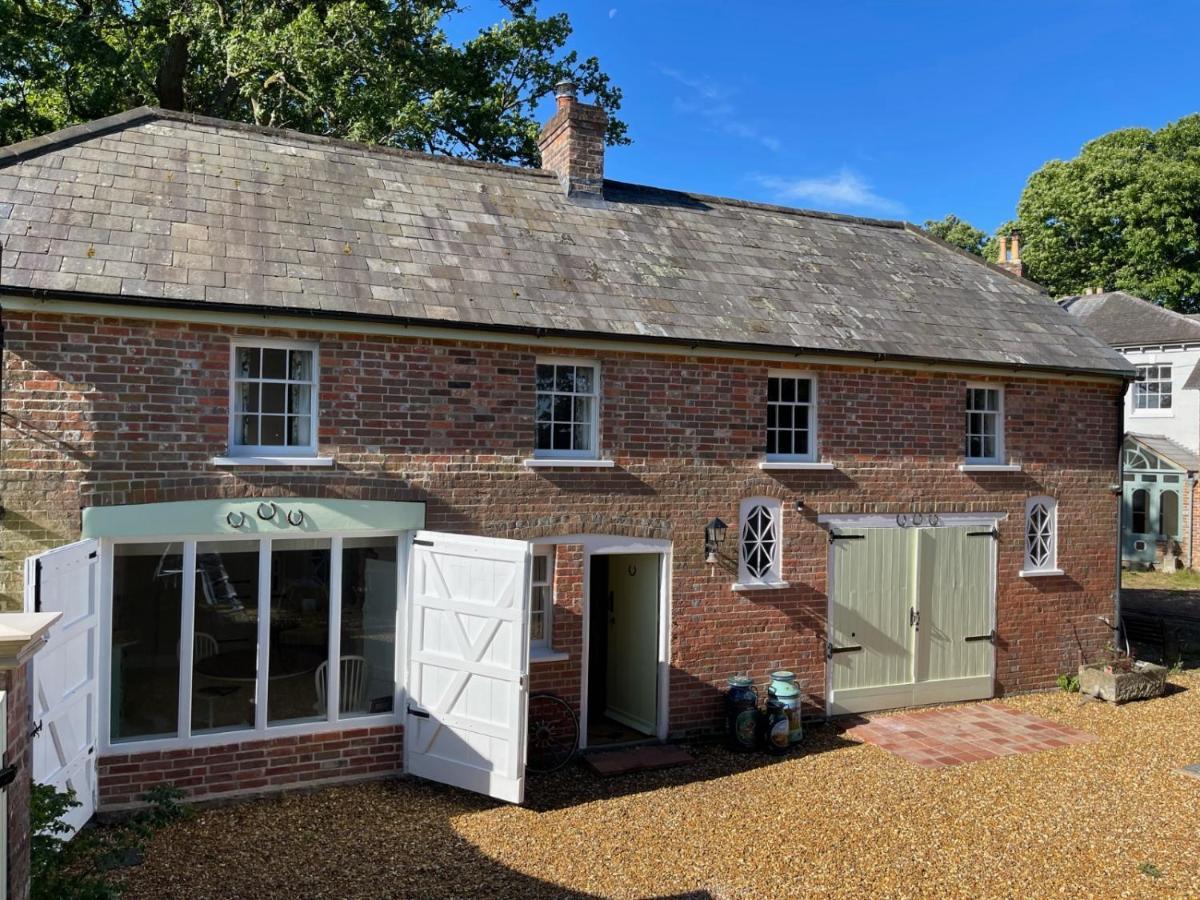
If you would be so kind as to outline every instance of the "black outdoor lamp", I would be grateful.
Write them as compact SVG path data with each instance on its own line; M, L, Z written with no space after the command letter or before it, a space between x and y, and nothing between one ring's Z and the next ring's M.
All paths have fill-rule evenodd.
M718 563L717 554L718 545L725 540L728 526L719 518L714 518L705 526L705 541L704 548L708 565Z

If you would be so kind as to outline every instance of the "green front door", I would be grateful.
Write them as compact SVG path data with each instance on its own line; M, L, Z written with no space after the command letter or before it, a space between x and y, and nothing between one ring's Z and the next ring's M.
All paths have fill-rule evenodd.
M993 691L992 581L994 573L994 541L987 526L835 529L831 570L832 584L829 653L831 714L850 713L912 705L989 697Z

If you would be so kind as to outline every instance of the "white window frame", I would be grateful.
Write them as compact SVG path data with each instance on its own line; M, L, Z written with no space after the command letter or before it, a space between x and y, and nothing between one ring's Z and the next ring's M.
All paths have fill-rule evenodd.
M783 547L782 502L776 498L758 496L742 499L739 510L737 539L738 543L738 580L733 586L733 590L776 589L785 588L789 586L782 576L782 551ZM771 520L774 534L774 548L770 568L761 574L753 574L747 569L746 548L747 517L758 507L765 508Z
M1139 378L1133 384L1131 395L1131 412L1132 416L1164 417L1173 416L1175 394L1173 384L1175 368L1172 362L1147 361L1134 363ZM1151 383L1159 385L1159 391L1153 395L1144 393L1144 385ZM1138 406L1138 399L1143 396L1147 398L1154 398L1157 405ZM1151 379L1144 379L1144 370L1152 368L1157 370L1158 377ZM1167 389L1166 394L1170 399L1171 405L1163 407L1160 400L1164 395L1162 391L1163 384ZM1161 375L1163 368L1167 370L1165 378Z
M1005 435L1006 425L1005 392L1002 386L990 383L968 383L964 386L963 399L964 404L963 411L963 452L966 465L971 466L1005 465L1007 461ZM971 390L987 390L997 392L996 426L996 438L995 455L986 457L974 457L968 455L970 433L968 429L968 420L973 411L967 404L969 395Z
M153 538L101 539L101 587L99 677L99 755L130 754L245 743L271 738L308 735L402 723L404 705L404 635L407 604L408 532L370 530L349 532L304 532L303 540L329 539L331 556L328 659L341 658L341 564L344 538L394 538L397 542L397 570L393 708L391 712L343 716L338 707L340 667L330 665L327 686L327 710L325 718L292 723L268 724L266 701L255 706L255 726L191 734L191 708L194 668L192 660L196 601L195 576L182 578L179 660L180 669L177 728L174 736L111 740L113 592L114 548L117 544L182 543L184 569L194 573L197 543L259 541L259 627L257 648L259 671L256 693L262 698L270 690L264 661L269 653L269 623L264 614L270 607L270 548L273 542L285 543L285 538L238 534L165 535Z
M1065 574L1057 566L1058 522L1057 500L1051 496L1039 495L1027 498L1025 506L1025 515L1023 521L1023 568L1018 574L1022 577L1057 575ZM1033 511L1040 506L1045 510L1046 516L1045 525L1047 548L1046 558L1039 562L1032 559L1029 532Z
M546 559L546 581L536 581L531 572L530 585L531 596L530 603L531 616L530 635L531 652L551 652L553 645L552 630L554 599L555 561L555 550L553 544L533 545L533 557ZM545 606L541 613L543 622L542 639L532 638L532 617L534 611L532 597L533 591L538 587L545 588Z
M554 357L536 357L533 374L535 403L533 422L533 460L597 460L600 455L600 434L601 398L602 394L601 381L602 374L599 360L586 358ZM538 395L536 376L536 368L542 365L585 367L593 369L593 390L591 394L573 394L571 396L592 397L592 417L590 425L591 450L568 450L538 449L537 441L536 399Z
M317 456L319 424L318 418L320 383L320 365L319 344L315 342L244 338L231 340L229 353L228 430L228 459L251 458L266 460L282 457L313 458ZM310 392L310 441L305 445L282 446L278 445L249 445L236 442L238 429L236 399L238 379L237 366L238 349L274 349L308 351L312 353L312 378ZM260 378L254 380L263 384L260 370ZM267 379L267 384L278 381Z
M808 452L803 454L793 453L772 453L766 451L770 428L765 426L764 457L767 462L813 463L818 460L817 442L818 438L818 409L819 405L817 376L810 372L784 369L770 369L767 374L768 381L765 393L765 404L768 412L772 404L769 398L769 379L787 379L808 381L810 386L810 399L807 404L776 402L777 406L790 406L794 409L807 407L808 412Z

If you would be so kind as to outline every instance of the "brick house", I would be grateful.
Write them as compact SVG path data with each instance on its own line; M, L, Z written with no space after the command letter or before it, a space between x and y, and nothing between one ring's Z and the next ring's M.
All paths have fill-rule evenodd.
M1101 340L1121 353L1137 371L1137 378L1126 398L1123 414L1126 432L1123 452L1121 557L1126 566L1195 567L1200 564L1195 548L1200 526L1196 516L1197 476L1200 472L1200 319L1176 313L1122 291L1094 292L1060 299L1059 304L1073 314Z
M601 113L564 86L542 140L547 171L462 162L144 108L0 151L3 319L4 591L8 601L68 611L34 670L42 695L33 714L60 740L42 754L42 778L73 785L101 809L123 808L161 781L207 798L405 771L519 800L526 690L553 690L580 710L584 744L708 734L721 727L721 693L729 675L796 671L809 714L823 715L1039 689L1107 644L1114 601L1120 401L1131 367L1031 284L950 248L913 227L604 181Z

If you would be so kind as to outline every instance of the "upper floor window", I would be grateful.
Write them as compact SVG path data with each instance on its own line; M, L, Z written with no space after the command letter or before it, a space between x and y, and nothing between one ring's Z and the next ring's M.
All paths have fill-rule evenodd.
M1026 532L1024 564L1022 574L1059 574L1057 567L1057 505L1053 498L1046 496L1028 498L1026 505Z
M965 456L968 463L1004 464L1003 399L1001 388L991 387L968 387L966 391L966 433Z
M1172 364L1137 365L1138 380L1133 384L1133 410L1143 410L1172 409Z
M757 497L742 501L740 513L739 564L738 587L783 586L781 559L781 503L778 499Z
M547 361L536 364L536 432L535 457L592 458L597 457L598 435L598 365L590 363Z
M535 547L532 559L531 595L530 610L530 643L533 648L548 648L550 644L553 602L554 552L553 546Z
M766 453L768 461L783 461L810 462L815 459L815 382L812 376L770 375L767 382L767 434Z
M232 393L230 439L231 451L244 454L287 455L315 454L316 448L317 376L316 349L314 345L276 342L236 343L232 351L231 389Z

